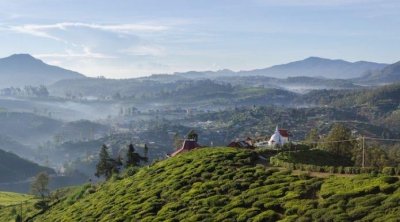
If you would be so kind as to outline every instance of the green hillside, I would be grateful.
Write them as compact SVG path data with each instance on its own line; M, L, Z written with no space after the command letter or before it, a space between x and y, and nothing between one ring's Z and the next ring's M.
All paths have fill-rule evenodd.
M288 171L280 171L276 169L267 168L263 165L257 163L257 156L254 152L227 148L204 148L161 161L156 163L149 167L144 167L134 175L120 180L115 179L103 184L96 188L89 185L84 186L80 191L64 199L44 214L35 218L35 221L277 221L353 221L360 220L395 221L400 215L400 183L397 177L371 176L366 175L340 178L332 177L326 179L309 177L305 175L295 176Z
M54 170L46 167L40 166L37 164L24 159L12 153L0 150L0 183L11 182L22 180L25 180L36 175L38 173L42 171L46 171L50 173L54 173Z
M28 201L34 198L32 195L15 193L11 192L1 192L0 190L0 206L8 206L12 205L19 204L22 202Z
M16 193L8 192L4 192L0 191L0 221L5 222L14 222L17 214L20 212L21 208L21 203L23 204L22 206L23 214L28 214L35 211L33 205L37 200L32 195Z

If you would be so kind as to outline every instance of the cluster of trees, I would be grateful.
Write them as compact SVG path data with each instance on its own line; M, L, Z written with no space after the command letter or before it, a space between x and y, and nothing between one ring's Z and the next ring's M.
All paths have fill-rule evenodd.
M142 156L135 151L133 144L129 144L127 151L124 157L120 156L116 158L112 158L108 152L108 147L104 144L103 144L99 154L99 161L96 166L96 171L95 176L99 177L104 176L107 180L110 179L113 174L118 174L122 167L128 168L135 167L139 166L141 162L148 162L148 148L146 143L144 149L144 156Z
M39 86L31 86L29 85L22 88L16 87L5 88L0 90L0 95L5 96L20 96L39 97L48 97L49 95L48 89L44 86L43 85Z
M387 166L400 166L399 156L400 158L400 152L396 148L400 145L386 145L375 142L368 141L366 144L361 137L356 138L351 132L351 130L347 128L342 124L336 122L332 127L328 134L324 137L320 137L319 132L315 129L310 130L305 139L305 143L312 148L320 148L333 154L338 156L349 157L353 161L355 166L362 166L363 158L363 151L362 147L364 144L364 162L366 167L375 167L381 169Z

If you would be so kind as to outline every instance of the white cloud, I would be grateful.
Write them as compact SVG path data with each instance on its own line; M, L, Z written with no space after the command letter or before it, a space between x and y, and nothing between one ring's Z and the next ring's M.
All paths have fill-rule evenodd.
M65 53L52 53L40 54L36 54L33 56L40 58L66 58L64 59L73 58L85 58L104 59L110 59L117 58L114 56L107 55L100 53L92 52L91 49L85 46L83 46L82 52L74 52L71 50L65 50Z
M68 22L62 22L64 23L59 23L43 25L33 24L23 25L26 27L32 29L40 30L53 29L58 29L65 30L70 27L81 27L101 30L115 32L122 32L122 33L142 31L152 32L157 31L163 31L168 29L168 27L167 26L157 25L135 24L102 24L88 23L74 22L76 23Z
M76 23L66 22L61 23L47 24L27 24L23 25L9 26L8 29L15 32L29 34L35 36L47 38L56 40L61 41L65 41L49 33L50 31L55 30L68 30L68 28L85 28L98 30L116 33L128 34L132 34L152 32L158 32L168 30L170 27L161 25L141 24L104 24L86 23L74 22Z

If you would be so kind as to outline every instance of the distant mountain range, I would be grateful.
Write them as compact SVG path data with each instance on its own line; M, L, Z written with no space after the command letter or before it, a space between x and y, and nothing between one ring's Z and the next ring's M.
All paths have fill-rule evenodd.
M173 75L155 75L145 78L156 81L167 82L171 82L188 79L210 79L229 80L229 78L238 78L259 76L266 78L271 78L273 85L280 79L290 78L284 84L292 84L293 79L298 84L305 84L298 79L294 79L291 77L305 77L314 79L319 78L318 82L324 82L333 79L342 79L349 82L374 84L375 83L387 83L400 80L400 62L391 65L364 61L352 62L341 60L335 60L317 57L309 57L309 58L280 65L276 65L268 68L234 72L234 71L227 69L216 71L195 71L176 73ZM15 54L0 60L0 88L11 87L19 87L27 85L51 85L61 80L65 80L86 79L82 74L55 66L49 65L40 60L35 58L28 54ZM336 85L342 87L338 82L329 82L322 85ZM263 79L262 85L268 86L268 79ZM350 83L345 83L347 88ZM86 80L92 81L93 79Z
M233 76L263 76L279 78L295 77L299 76L324 78L335 79L350 79L359 77L363 75L367 72L372 72L383 69L389 64L369 62L366 61L350 62L342 60L335 60L316 57L309 57L309 58L302 60L280 65L276 65L268 68L245 71L234 72L226 69L214 72L210 71L202 72L194 72L194 71L183 73L176 73L176 75L192 78L213 78Z
M242 73L254 75L257 74L262 75L273 76L281 78L299 76L317 77L321 77L333 79L349 79L361 76L368 71L375 70L379 70L387 66L387 64L376 63L372 62L362 61L354 62L350 62L342 60L335 60L316 57L310 57L303 60L280 65L273 66L269 68L240 72Z
M18 87L29 85L48 85L64 79L71 79L84 78L85 76L77 72L72 71L55 66L49 65L40 60L35 58L28 54L15 54L8 57L0 59L0 88L11 87L11 86Z
M367 72L365 75L358 79L359 82L363 83L363 82L372 84L387 83L391 83L395 82L400 81L400 61L388 66L387 66L381 70Z

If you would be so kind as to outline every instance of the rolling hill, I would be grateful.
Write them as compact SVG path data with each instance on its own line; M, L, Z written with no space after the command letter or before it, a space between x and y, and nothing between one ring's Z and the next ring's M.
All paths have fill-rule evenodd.
M49 65L40 60L35 58L28 54L15 54L8 57L0 59L0 88L11 87L19 87L27 85L48 85L60 80L65 79L71 79L84 78L85 76L77 72L72 71L55 66Z
M384 69L377 71L371 71L361 78L357 79L359 82L364 83L369 83L369 84L373 83L377 84L378 83L391 83L400 81L400 61L399 61L384 68Z
M400 183L398 178L385 176L368 176L315 178L304 175L292 175L290 171L282 171L259 164L258 158L255 152L230 148L203 148L155 163L121 179L115 178L97 187L89 185L82 186L80 190L64 198L60 202L53 205L50 210L39 216L34 218L34 221L190 221L352 221L360 220L371 221L377 220L388 221L398 219L400 192Z
M50 173L54 173L54 170L46 167L40 166L37 164L24 159L12 153L0 150L0 183L7 183L14 182L27 179L34 176L38 173L42 171L46 171Z
M0 134L6 136L7 136L20 143L25 145L34 146L38 144L44 140L52 139L53 133L61 127L63 123L60 121L47 117L36 115L32 113L18 112L0 112L0 123L1 121Z
M0 149L5 151L14 153L20 156L33 158L34 154L33 156L34 153L31 148L19 143L8 136L0 135Z

